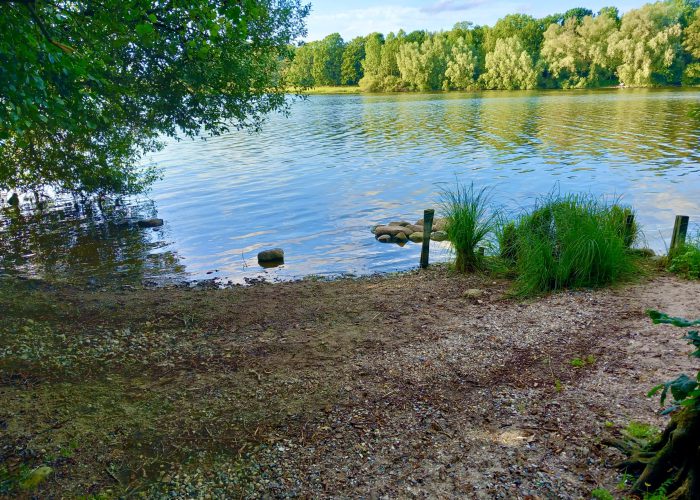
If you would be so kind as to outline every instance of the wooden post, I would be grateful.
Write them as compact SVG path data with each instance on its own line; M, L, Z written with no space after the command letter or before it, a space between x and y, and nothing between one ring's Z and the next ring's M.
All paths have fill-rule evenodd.
M626 218L625 225L624 241L626 246L629 247L634 243L633 239L634 235L633 233L634 219L634 214L628 214Z
M675 221L671 243L669 251L669 255L672 255L677 248L681 246L685 243L689 221L689 217L687 216L677 215Z
M420 260L420 267L423 269L427 268L429 263L429 254L430 238L432 231L432 227L434 215L434 209L428 209L424 211L424 223L423 238L421 255Z

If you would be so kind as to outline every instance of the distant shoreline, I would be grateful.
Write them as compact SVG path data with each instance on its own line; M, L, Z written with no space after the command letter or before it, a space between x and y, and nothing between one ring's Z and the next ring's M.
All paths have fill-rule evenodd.
M420 92L416 91L388 92L365 92L361 90L359 86L328 86L312 87L299 92L302 95L350 95L365 94L369 95L386 94L448 94L486 92L502 92L557 91L569 92L576 91L617 90L700 90L700 86L668 86L646 87L637 87L612 85L608 86L585 88L571 88L567 89L555 88L540 88L525 90L489 89L461 90L440 90ZM288 93L292 94L298 92L289 88Z

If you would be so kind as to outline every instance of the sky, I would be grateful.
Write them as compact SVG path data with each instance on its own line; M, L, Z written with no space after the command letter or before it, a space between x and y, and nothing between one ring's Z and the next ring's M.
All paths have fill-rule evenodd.
M609 0L605 1L591 0L542 0L538 1L480 0L388 0L378 1L356 0L351 1L325 0L309 0L312 5L312 11L307 21L308 29L307 41L319 40L331 33L339 32L345 40L375 32L386 33L403 29L408 32L419 29L434 31L451 28L458 21L471 21L477 24L493 25L499 18L511 13L520 13L529 14L535 17L543 17L549 14L563 12L574 7L587 7L595 12L607 5L616 6L623 13L630 9L638 7L653 0Z

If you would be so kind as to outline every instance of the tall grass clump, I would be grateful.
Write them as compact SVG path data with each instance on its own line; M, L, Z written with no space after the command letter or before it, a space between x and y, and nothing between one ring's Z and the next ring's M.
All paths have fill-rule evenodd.
M509 237L501 242L511 246L501 247L501 256L513 258L517 272L516 293L524 297L563 288L596 287L611 284L633 272L635 268L635 259L628 250L637 237L637 226L628 223L628 216L632 214L631 209L588 195L563 195L547 197L539 202L533 211L520 217L514 227L501 232Z
M442 192L441 205L444 215L447 219L446 230L448 239L451 243L456 255L456 269L460 272L468 272L478 270L481 266L483 257L478 250L478 246L486 240L488 235L496 229L498 221L498 213L490 209L490 192L488 188L475 189L473 182L466 186L458 182L453 190L447 189Z
M700 231L690 241L676 249L670 257L669 270L687 279L700 279Z

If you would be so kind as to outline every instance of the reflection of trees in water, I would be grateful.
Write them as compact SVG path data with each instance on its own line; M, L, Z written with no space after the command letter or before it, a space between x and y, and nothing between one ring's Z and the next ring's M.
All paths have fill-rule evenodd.
M35 210L30 207L3 209L0 213L0 272L83 282L90 277L100 281L137 283L149 278L184 276L185 268L180 264L176 255L169 251L158 251L166 245L153 229L142 229L136 226L136 220L153 216L155 211L152 203L126 206L120 205L104 206L101 210L97 204L64 202L43 211Z
M610 153L637 163L653 164L648 166L661 170L675 167L681 164L700 161L697 147L699 138L698 123L689 116L690 102L684 99L655 99L653 92L646 90L625 91L618 98L613 94L601 94L598 100L594 93L587 95L584 102L580 99L560 99L543 102L540 112L541 119L540 136L543 146L554 152L570 152L580 157L590 156L595 157Z
M613 91L573 92L569 94L493 92L469 94L387 96L381 101L368 101L363 104L362 126L369 152L386 153L420 153L415 147L432 153L446 147L446 153L467 155L490 153L495 162L509 162L514 158L539 156L549 163L557 163L563 166L611 154L623 160L648 164L650 168L666 169L686 163L698 163L699 119L690 117L689 111L700 108L700 104L683 98L669 99L663 91L625 90L618 95ZM661 98L655 98L655 93L661 93Z

